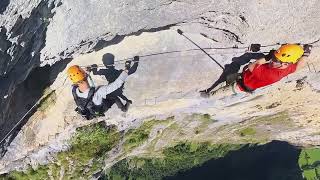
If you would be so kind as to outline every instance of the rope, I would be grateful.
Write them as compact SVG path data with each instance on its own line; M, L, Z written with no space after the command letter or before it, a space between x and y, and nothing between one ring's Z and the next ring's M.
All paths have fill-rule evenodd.
M16 124L6 135L0 142L1 145L9 136L13 131L13 129L14 131L17 126L18 128L18 126L31 111L39 104L42 99L39 99L24 115Z
M185 49L187 50L180 50L168 51L156 53L147 54L139 56L141 58L153 56L163 55L166 54L170 54L186 52L201 51L201 49ZM219 50L238 49L242 50L244 49L248 49L248 46L233 46L231 47L210 47L202 48L202 49L207 50ZM114 62L114 64L107 65L101 64L97 64L98 67L111 67L115 65L124 64L126 60L127 61L131 61L134 59L132 58L124 58L126 59L121 59ZM249 52L251 51L238 51L236 52L210 53L208 53L209 55L222 54L222 55L227 54L239 54L247 52ZM310 43L295 43L300 45L304 45L309 44L314 46L312 47L320 47L320 43L319 45L312 45L320 42L320 38ZM265 48L268 47L277 46L283 44L278 42L279 43L270 44L266 45L262 45L260 46ZM266 52L256 52L257 53L269 53L265 51ZM167 59L170 59L172 57L167 57ZM82 67L88 67L86 66L79 66ZM94 68L98 68L96 67L91 67ZM255 52L250 52L253 53L255 53Z
M232 47L213 47L198 49L192 49L182 50L178 51L178 50L173 51L169 51L157 53L148 54L139 56L141 58L166 54L178 53L183 52L199 51L203 51L203 49L210 50L218 50L237 49L248 49L248 47L242 47L234 46ZM0 146L9 136L20 124L33 109L36 108L43 99L44 98L40 98L22 117L15 125L4 137L0 142ZM107 65L101 64L96 64L99 66L95 68L101 67L105 67L112 66L125 63L125 61L133 61L133 58L126 58L117 61L116 60L114 64ZM300 43L296 43L302 45L310 44L312 45L317 43L320 42L320 38L310 43L304 43L306 44ZM274 43L276 44L265 45L261 45L261 47L268 47L272 46L281 45L280 43ZM64 85L67 79L67 76L63 81L62 85L57 88L58 89L62 87L63 87L61 91L60 92L65 88ZM244 53L242 50L241 52L225 53L219 53L220 54L231 54ZM224 69L222 65L212 58L222 69ZM312 47L320 47L320 45L315 45ZM204 51L207 55L214 55L208 53ZM256 52L259 53L267 53L265 52ZM85 66L79 66L82 67L87 67ZM218 53L214 53L214 54L218 54Z
M133 58L127 58L125 59L121 59L116 61L112 64L105 65L103 64L97 64L96 63L97 67L90 67L94 69L96 68L107 67L112 67L116 65L125 64L126 61L133 61ZM242 54L246 52L244 51L240 51L242 52L237 52L221 53L209 53L210 55L223 54L221 55L238 54ZM161 55L159 54L156 54L152 55L147 55L140 56L138 57L142 58L150 56ZM266 51L262 51L264 52L249 52L252 53L269 53ZM166 59L176 59L176 57L166 57ZM79 66L83 68L89 67L87 66ZM143 59L144 61L149 60L151 59ZM189 55L184 55L187 56L191 56ZM160 54L164 54L166 53L162 53ZM180 52L182 51L177 51ZM182 57L184 56L179 56Z
M154 53L142 55L138 56L141 58L153 56L168 54L179 53L184 52L201 51L200 49L188 49L184 50L177 50ZM203 48L201 49L210 50L220 50L237 49L248 49L248 47L246 46L240 46L242 47L237 46L233 46L231 47L209 47ZM124 58L126 59L121 59L114 62L116 63L108 65L101 64L97 64L99 68L100 67L109 67L120 64L124 64L125 61L131 61L134 59L132 58ZM211 55L218 54L238 54L246 52L244 51L240 51L236 52L232 52L226 53L227 52L221 53L207 53ZM274 43L276 44L263 45L260 47L269 47L273 46L280 45L280 43ZM259 52L262 53L268 53L266 52ZM86 66L79 66L82 67L88 67ZM166 57L169 58L171 57Z
M10 135L21 123L33 109L37 107L39 104L44 98L41 98L28 110L22 117L15 125L4 137L0 142L0 145L2 145L2 144ZM66 77L63 82L62 85L57 88L58 89L62 87L64 88L60 91L60 92L65 88L64 85L67 79L67 77Z

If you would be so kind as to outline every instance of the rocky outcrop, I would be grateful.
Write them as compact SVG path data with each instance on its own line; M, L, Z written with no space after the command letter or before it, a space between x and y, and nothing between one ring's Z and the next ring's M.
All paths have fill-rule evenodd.
M39 81L39 86L33 86L28 82L23 82L37 66L38 67L40 63L40 52L45 45L45 40L48 21L53 15L51 11L55 6L54 4L47 1L11 1L7 6L3 6L6 10L1 9L2 15L0 16L1 32L0 39L1 45L0 83L1 88L0 97L1 101L0 106L2 110L0 115L1 133L0 132L1 141L4 136L19 120L37 100L40 96L43 89L48 82L46 81ZM35 70L33 74L37 74L37 70ZM2 3L8 2L10 1L3 1Z
M302 42L307 43L318 39L320 32L320 15L318 10L320 6L317 0L305 2L299 2L288 0L280 2L241 1L234 1L188 0L184 1L172 0L107 0L100 1L94 0L86 1L62 0L1 0L0 5L0 54L1 58L0 67L0 107L2 111L0 115L1 139L23 116L41 96L43 91L56 77L71 59L85 53L97 51L107 46L120 43L127 36L135 36L145 32L153 32L178 27L189 33L200 34L208 40L202 45L211 46L227 46L255 43L269 44L291 42ZM175 51L174 47L182 47L181 43L171 41L170 48ZM163 45L159 39L152 49L162 49ZM217 56L218 62L226 62L226 56ZM170 77L172 82L181 76L177 73ZM161 83L154 84L154 88L161 89ZM140 47L132 42L130 49ZM196 40L203 42L199 37L195 36ZM142 92L128 92L136 95ZM144 47L145 52L152 47ZM144 68L145 73L149 73L148 68ZM177 69L173 65L171 70ZM146 97L141 97L141 102ZM45 65L54 65L50 67Z

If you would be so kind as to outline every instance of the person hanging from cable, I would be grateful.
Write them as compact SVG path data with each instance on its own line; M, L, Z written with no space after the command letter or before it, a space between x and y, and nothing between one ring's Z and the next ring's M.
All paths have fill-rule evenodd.
M123 70L117 79L113 82L107 85L97 86L99 87L94 87L90 86L88 79L89 75L85 72L86 71L77 65L75 65L68 68L67 73L69 77L73 84L72 87L72 92L77 108L74 110L77 112L88 120L90 120L96 117L103 116L106 109L108 105L108 96L113 92L122 86L127 78L130 67L125 65L125 70ZM127 111L127 107L121 103L120 99L112 99L118 106L122 111Z
M233 93L244 92L251 93L255 91L256 89L267 86L279 81L283 78L292 73L300 69L304 66L305 61L305 57L309 56L311 52L312 45L305 44L303 47L297 44L286 44L281 46L278 50L271 50L269 54L259 58L254 62L249 64L244 67L242 73L238 73L240 66L247 62L242 62L234 61L230 64L226 65L224 71L220 77L212 86L207 89L200 91L201 97L208 97L211 91L215 88L221 83L226 82L227 86L222 89L231 88ZM210 94L215 94L216 91L212 91L214 92ZM248 62L252 59L248 58Z

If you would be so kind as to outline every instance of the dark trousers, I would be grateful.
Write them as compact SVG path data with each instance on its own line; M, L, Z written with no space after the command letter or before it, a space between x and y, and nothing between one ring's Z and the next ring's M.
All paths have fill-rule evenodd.
M228 64L225 65L225 68L220 76L207 90L210 91L212 90L220 84L224 82L228 82L226 83L229 84L236 81L240 68L242 65L246 65L252 59L258 59L264 57L265 57L265 55L261 53L246 53L242 55L241 56L232 58L232 63Z
M118 108L122 110L125 109L125 105L122 102L118 96L111 96L107 97L104 101L105 111L106 111L111 108L113 104L116 104Z
M240 69L241 65L235 62L233 62L230 64L225 65L225 68L223 72L220 76L208 89L208 91L210 91L212 90L220 84L224 82L228 82L226 83L229 84L236 80L236 77Z

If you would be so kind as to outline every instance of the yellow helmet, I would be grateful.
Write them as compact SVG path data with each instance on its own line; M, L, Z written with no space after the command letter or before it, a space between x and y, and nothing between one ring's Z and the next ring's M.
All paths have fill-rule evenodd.
M294 44L285 44L287 45L282 45L274 54L277 59L278 60L285 63L297 63L298 59L304 54L304 50L303 49L300 45Z
M74 84L78 83L78 82L86 79L86 74L84 70L77 65L76 65L69 67L69 68L67 72L68 75L70 79Z

